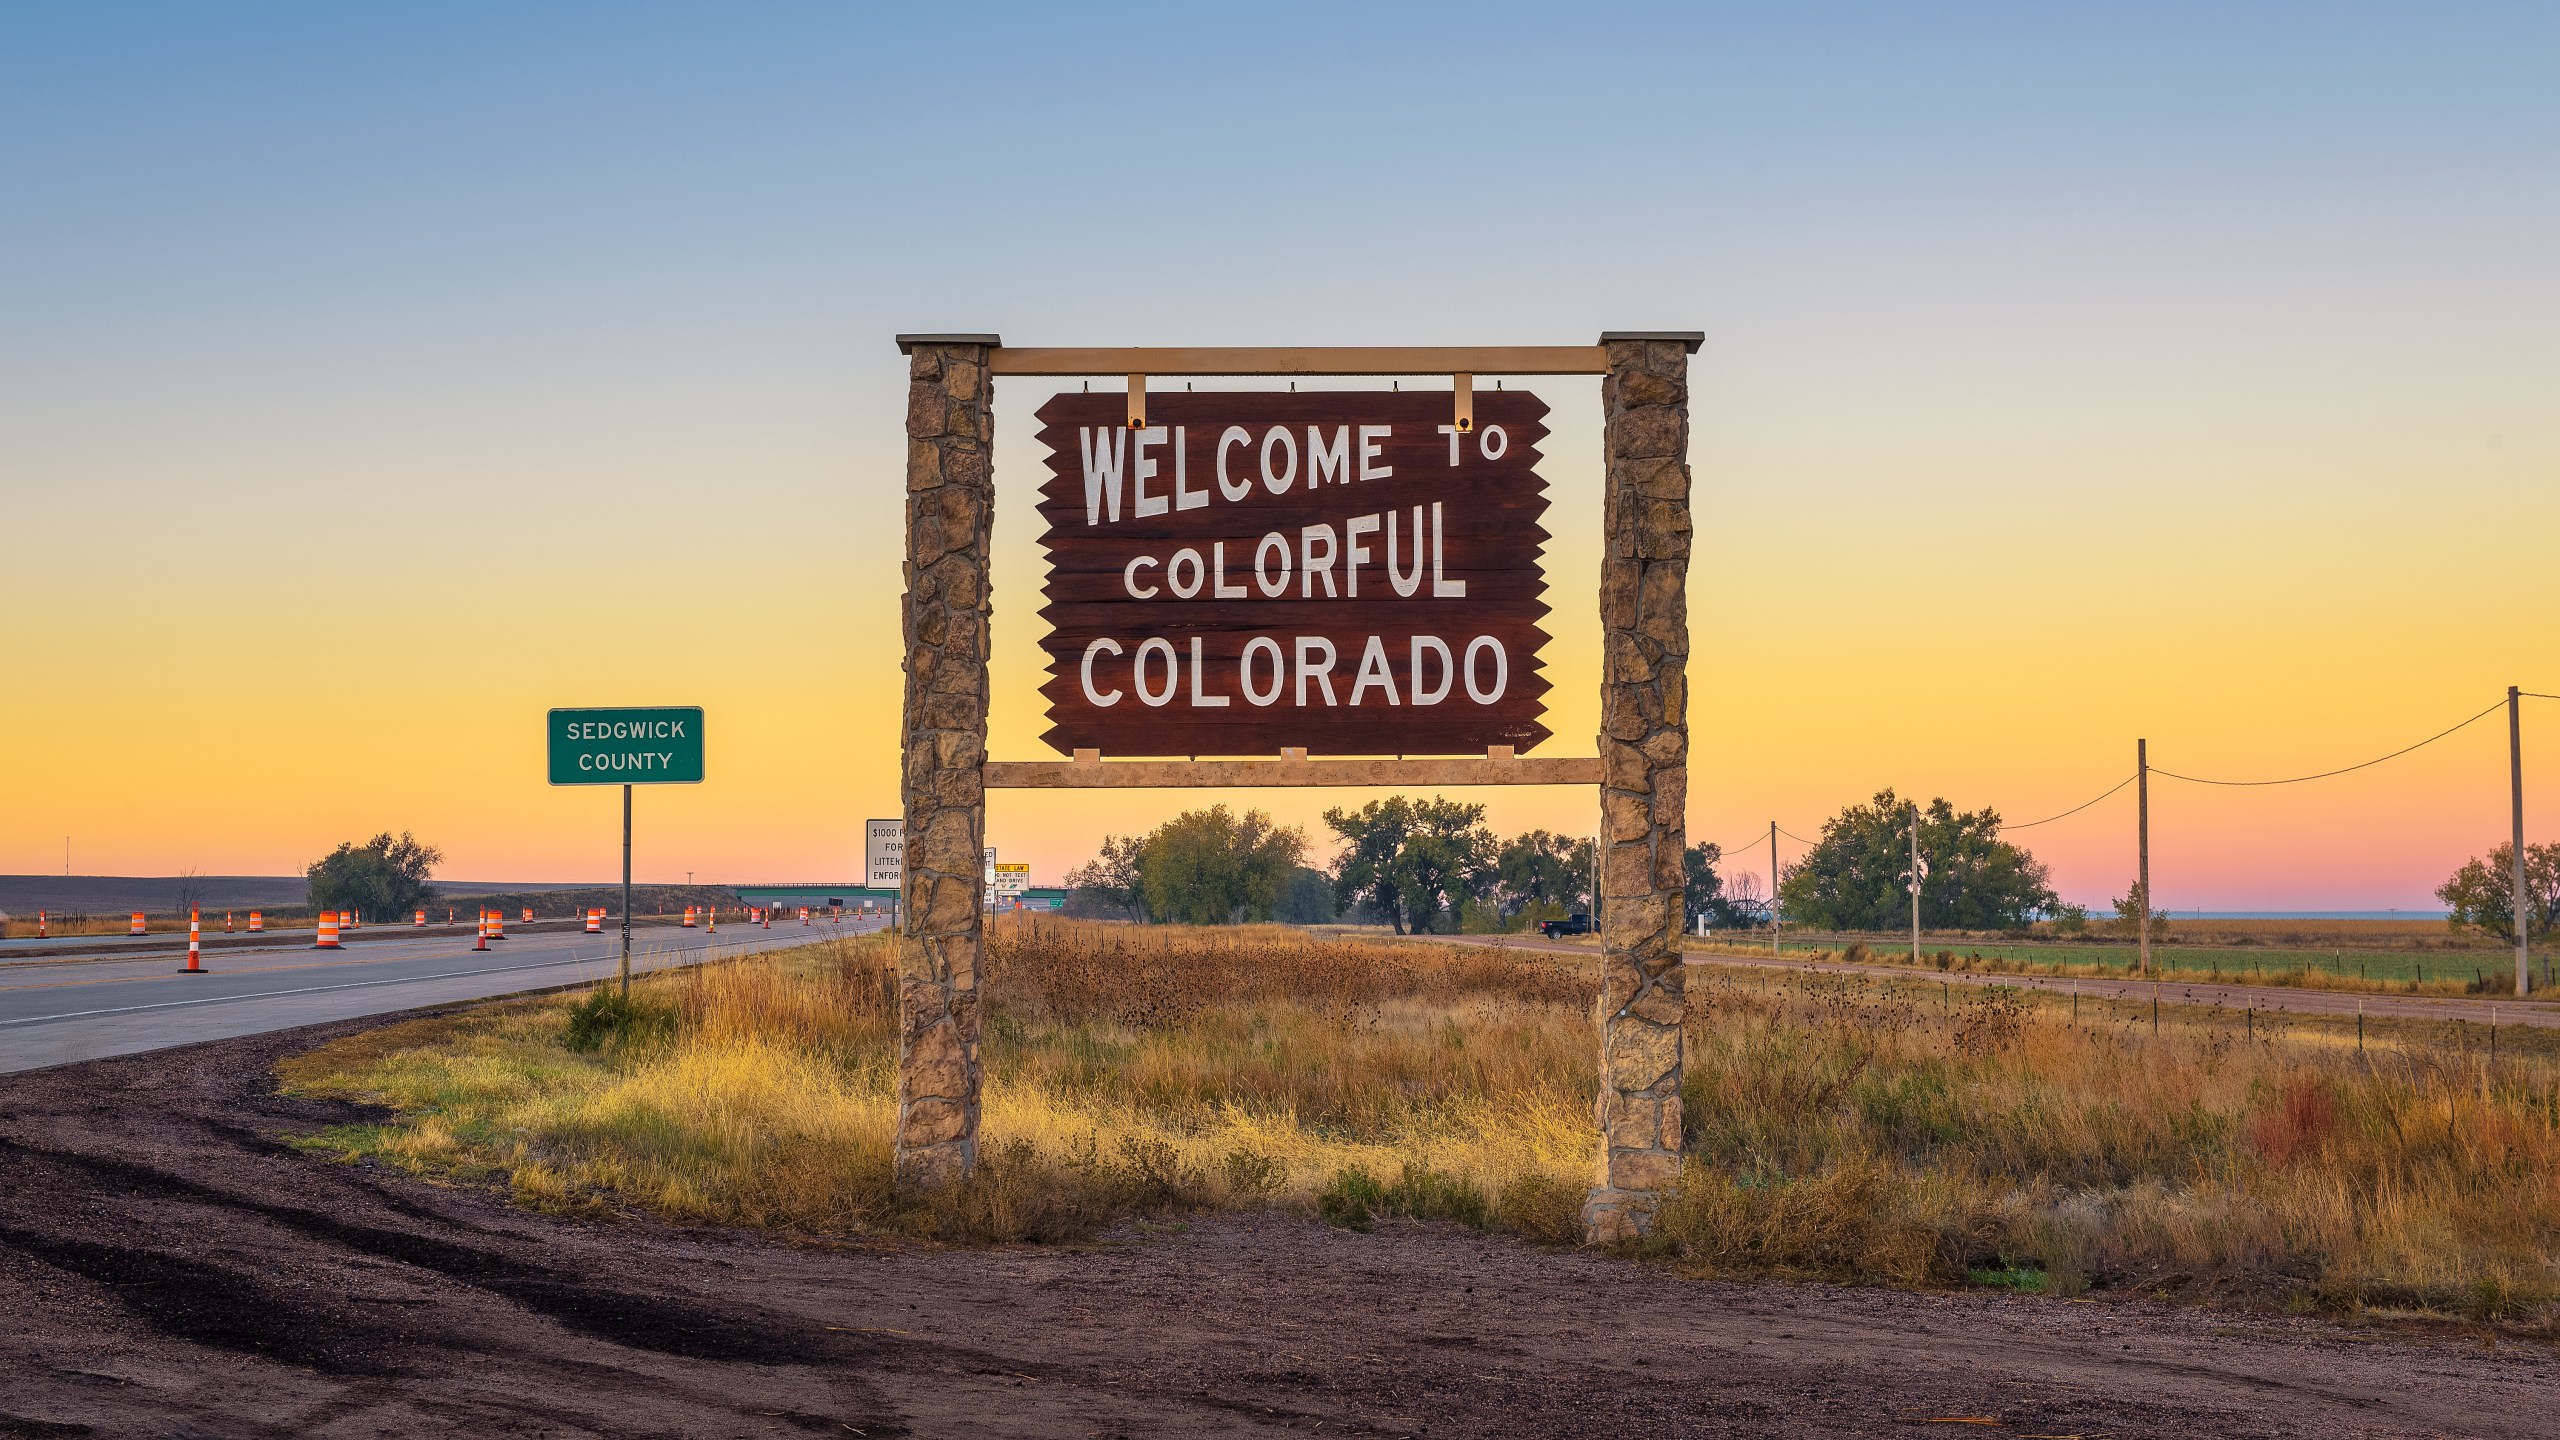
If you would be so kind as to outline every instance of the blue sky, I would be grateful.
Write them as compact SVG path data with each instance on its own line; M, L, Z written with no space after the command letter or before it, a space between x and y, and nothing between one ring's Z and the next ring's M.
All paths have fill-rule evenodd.
M261 761L219 745L141 772L104 750L104 703L141 652L228 656L280 678L329 656L334 713L389 731L418 713L494 746L512 707L599 702L603 674L698 673L745 645L876 659L735 684L728 713L769 718L767 780L697 797L698 869L766 879L842 870L864 813L891 813L895 769L818 718L893 704L875 649L895 618L900 330L997 330L1016 344L1581 342L1605 328L1697 328L1700 554L1692 615L1718 681L1701 689L1693 835L1805 826L1886 784L2046 815L2111 784L2136 733L2201 770L2295 772L2375 754L2447 724L2517 679L2560 692L2546 636L2560 591L2526 564L2560 520L2560 10L2550 6L1022 7L27 5L0 6L0 499L25 547L0 585L48 693L5 725L60 759L0 867L33 870L75 829L126 868L273 869L361 828L424 815L475 874L586 870L580 826L462 765L394 782L397 757L312 730L277 685L209 674L175 701L274 747ZM2300 811L2196 811L2161 875L2166 905L2406 905L2503 832L2501 788L2420 770ZM1593 543L1587 394L1553 384L1559 620ZM317 754L340 780L243 828L172 822L154 797L213 763L292 794ZM1004 815L1049 872L1138 811L1049 815ZM417 695L372 672L502 655L513 691ZM2120 834L2044 841L2074 896L2121 888ZM1559 737L1588 732L1589 632L1558 626ZM1021 511L998 600L1000 665L1030 651L1000 599L1037 581ZM1497 824L1579 826L1587 796L1497 796ZM1004 694L998 738L1021 754L1038 716ZM786 526L789 545L739 543L747 523ZM1039 397L1000 395L1008 436Z

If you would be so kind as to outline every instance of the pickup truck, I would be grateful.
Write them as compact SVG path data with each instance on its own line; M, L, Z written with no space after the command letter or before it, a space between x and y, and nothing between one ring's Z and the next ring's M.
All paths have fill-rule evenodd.
M1593 928L1589 914L1576 913L1565 919L1540 922L1539 929L1548 938L1592 933Z

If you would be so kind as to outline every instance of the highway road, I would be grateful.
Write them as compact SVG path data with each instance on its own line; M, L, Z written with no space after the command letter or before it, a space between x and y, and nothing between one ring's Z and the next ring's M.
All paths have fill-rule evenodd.
M306 933L205 950L205 975L183 975L184 937L154 936L146 955L123 943L98 945L86 956L52 956L0 964L0 1072L20 1071L343 1019L589 982L615 973L619 933L516 930L486 953L474 951L470 926L398 936L369 935L364 944L333 952L315 949ZM634 934L634 973L688 965L877 927L848 919L841 928L778 923L770 931L737 924L716 934L672 925L643 925Z

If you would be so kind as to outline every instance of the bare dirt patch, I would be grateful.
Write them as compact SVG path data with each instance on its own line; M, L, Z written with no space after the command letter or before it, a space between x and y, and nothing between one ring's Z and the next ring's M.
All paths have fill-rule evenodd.
M2560 1359L2547 1349L2151 1305L1700 1282L1606 1255L1544 1251L1454 1227L1385 1225L1363 1236L1276 1214L1157 1227L1076 1250L814 1247L728 1230L565 1222L515 1209L498 1196L315 1159L281 1137L363 1117L353 1108L276 1098L273 1061L364 1022L17 1075L0 1082L0 1435L1210 1435L1262 1433L1485 1435L2504 1435L2560 1390Z

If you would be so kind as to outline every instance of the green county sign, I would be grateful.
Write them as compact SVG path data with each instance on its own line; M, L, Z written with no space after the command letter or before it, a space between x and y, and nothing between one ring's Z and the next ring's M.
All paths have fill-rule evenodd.
M551 709L547 721L549 781L553 785L701 783L705 777L703 710L699 707L625 707L611 708Z

